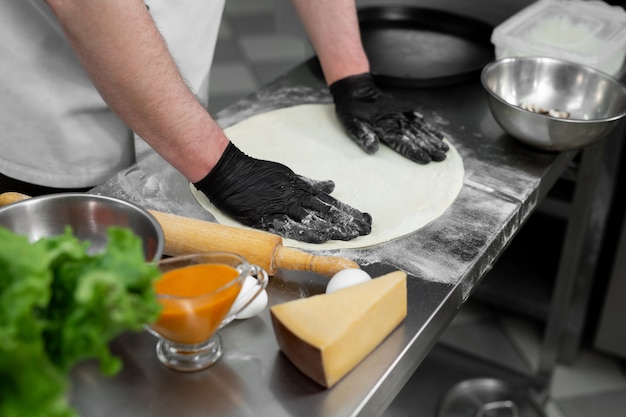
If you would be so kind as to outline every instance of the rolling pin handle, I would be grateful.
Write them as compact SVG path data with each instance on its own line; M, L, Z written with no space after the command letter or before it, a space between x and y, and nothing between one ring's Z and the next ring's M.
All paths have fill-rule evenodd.
M16 202L30 198L30 196L15 192L5 192L0 194L0 207Z
M287 247L281 245L277 247L274 256L274 268L298 271L306 271L315 273L330 278L343 269L353 268L360 269L359 265L353 261L345 258L332 256L321 256L308 253L295 248Z

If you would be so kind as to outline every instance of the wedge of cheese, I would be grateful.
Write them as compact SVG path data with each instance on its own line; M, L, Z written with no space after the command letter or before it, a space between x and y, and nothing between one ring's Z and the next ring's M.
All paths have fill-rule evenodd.
M274 331L279 347L290 361L307 376L325 387L331 387L347 374L393 331L406 318L407 308L406 274L400 270L357 285L345 288L329 294L322 294L295 300L272 306L270 310Z

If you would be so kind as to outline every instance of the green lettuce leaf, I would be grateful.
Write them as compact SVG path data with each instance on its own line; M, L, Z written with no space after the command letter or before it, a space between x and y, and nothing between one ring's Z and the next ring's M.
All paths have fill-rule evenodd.
M105 252L93 255L88 254L89 243L79 241L68 227L63 235L41 239L33 244L23 237L0 227L0 416L7 417L66 417L75 416L75 411L65 402L69 371L78 362L87 359L99 359L103 374L112 375L121 369L121 362L111 354L108 346L111 340L126 331L140 331L146 323L156 320L161 308L154 292L153 283L160 275L157 266L145 261L140 238L127 229L113 227L108 230L109 240Z

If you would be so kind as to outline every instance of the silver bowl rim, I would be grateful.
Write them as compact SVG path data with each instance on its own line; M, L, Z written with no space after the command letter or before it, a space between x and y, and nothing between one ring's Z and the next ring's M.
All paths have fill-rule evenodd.
M79 200L95 200L106 201L129 207L134 210L139 212L144 215L147 220L152 224L156 233L157 247L152 260L145 260L154 262L159 261L163 255L164 243L164 233L162 227L155 217L147 210L137 204L128 201L113 197L95 194L67 192L63 192L32 197L8 204L0 208L0 213L13 207L35 201L46 200L74 199Z
M626 85L611 75L588 65L553 57L539 56L521 56L519 57L508 57L495 60L485 65L481 72L481 83L485 91L493 98L509 107L517 109L525 113L542 118L546 118L570 124L586 124L618 121L626 116L626 106L620 114L610 117L595 119L584 119L562 118L554 117L549 115L532 112L510 103L498 95L487 85L486 78L487 74L492 68L508 64L512 62L531 61L549 61L563 65L568 65L578 67L583 69L587 72L597 74L606 79L621 89L626 98Z

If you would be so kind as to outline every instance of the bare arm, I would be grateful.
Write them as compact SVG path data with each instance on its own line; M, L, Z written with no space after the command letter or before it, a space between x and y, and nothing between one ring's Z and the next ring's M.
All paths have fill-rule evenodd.
M291 0L294 5L318 56L328 85L347 76L369 72L370 68L361 41L356 11L356 6L354 0Z
M432 127L412 105L397 100L380 90L370 72L369 62L363 48L359 28L355 0L292 0L317 53L335 105L335 111L347 134L366 152L371 154L378 151L381 141L397 152L415 162L424 164L445 159L448 147L436 128Z
M73 49L86 69L99 92L110 107L130 128L144 139L170 163L192 182L202 179L216 164L228 143L227 139L220 128L188 88L181 75L142 0L45 0L58 19Z

